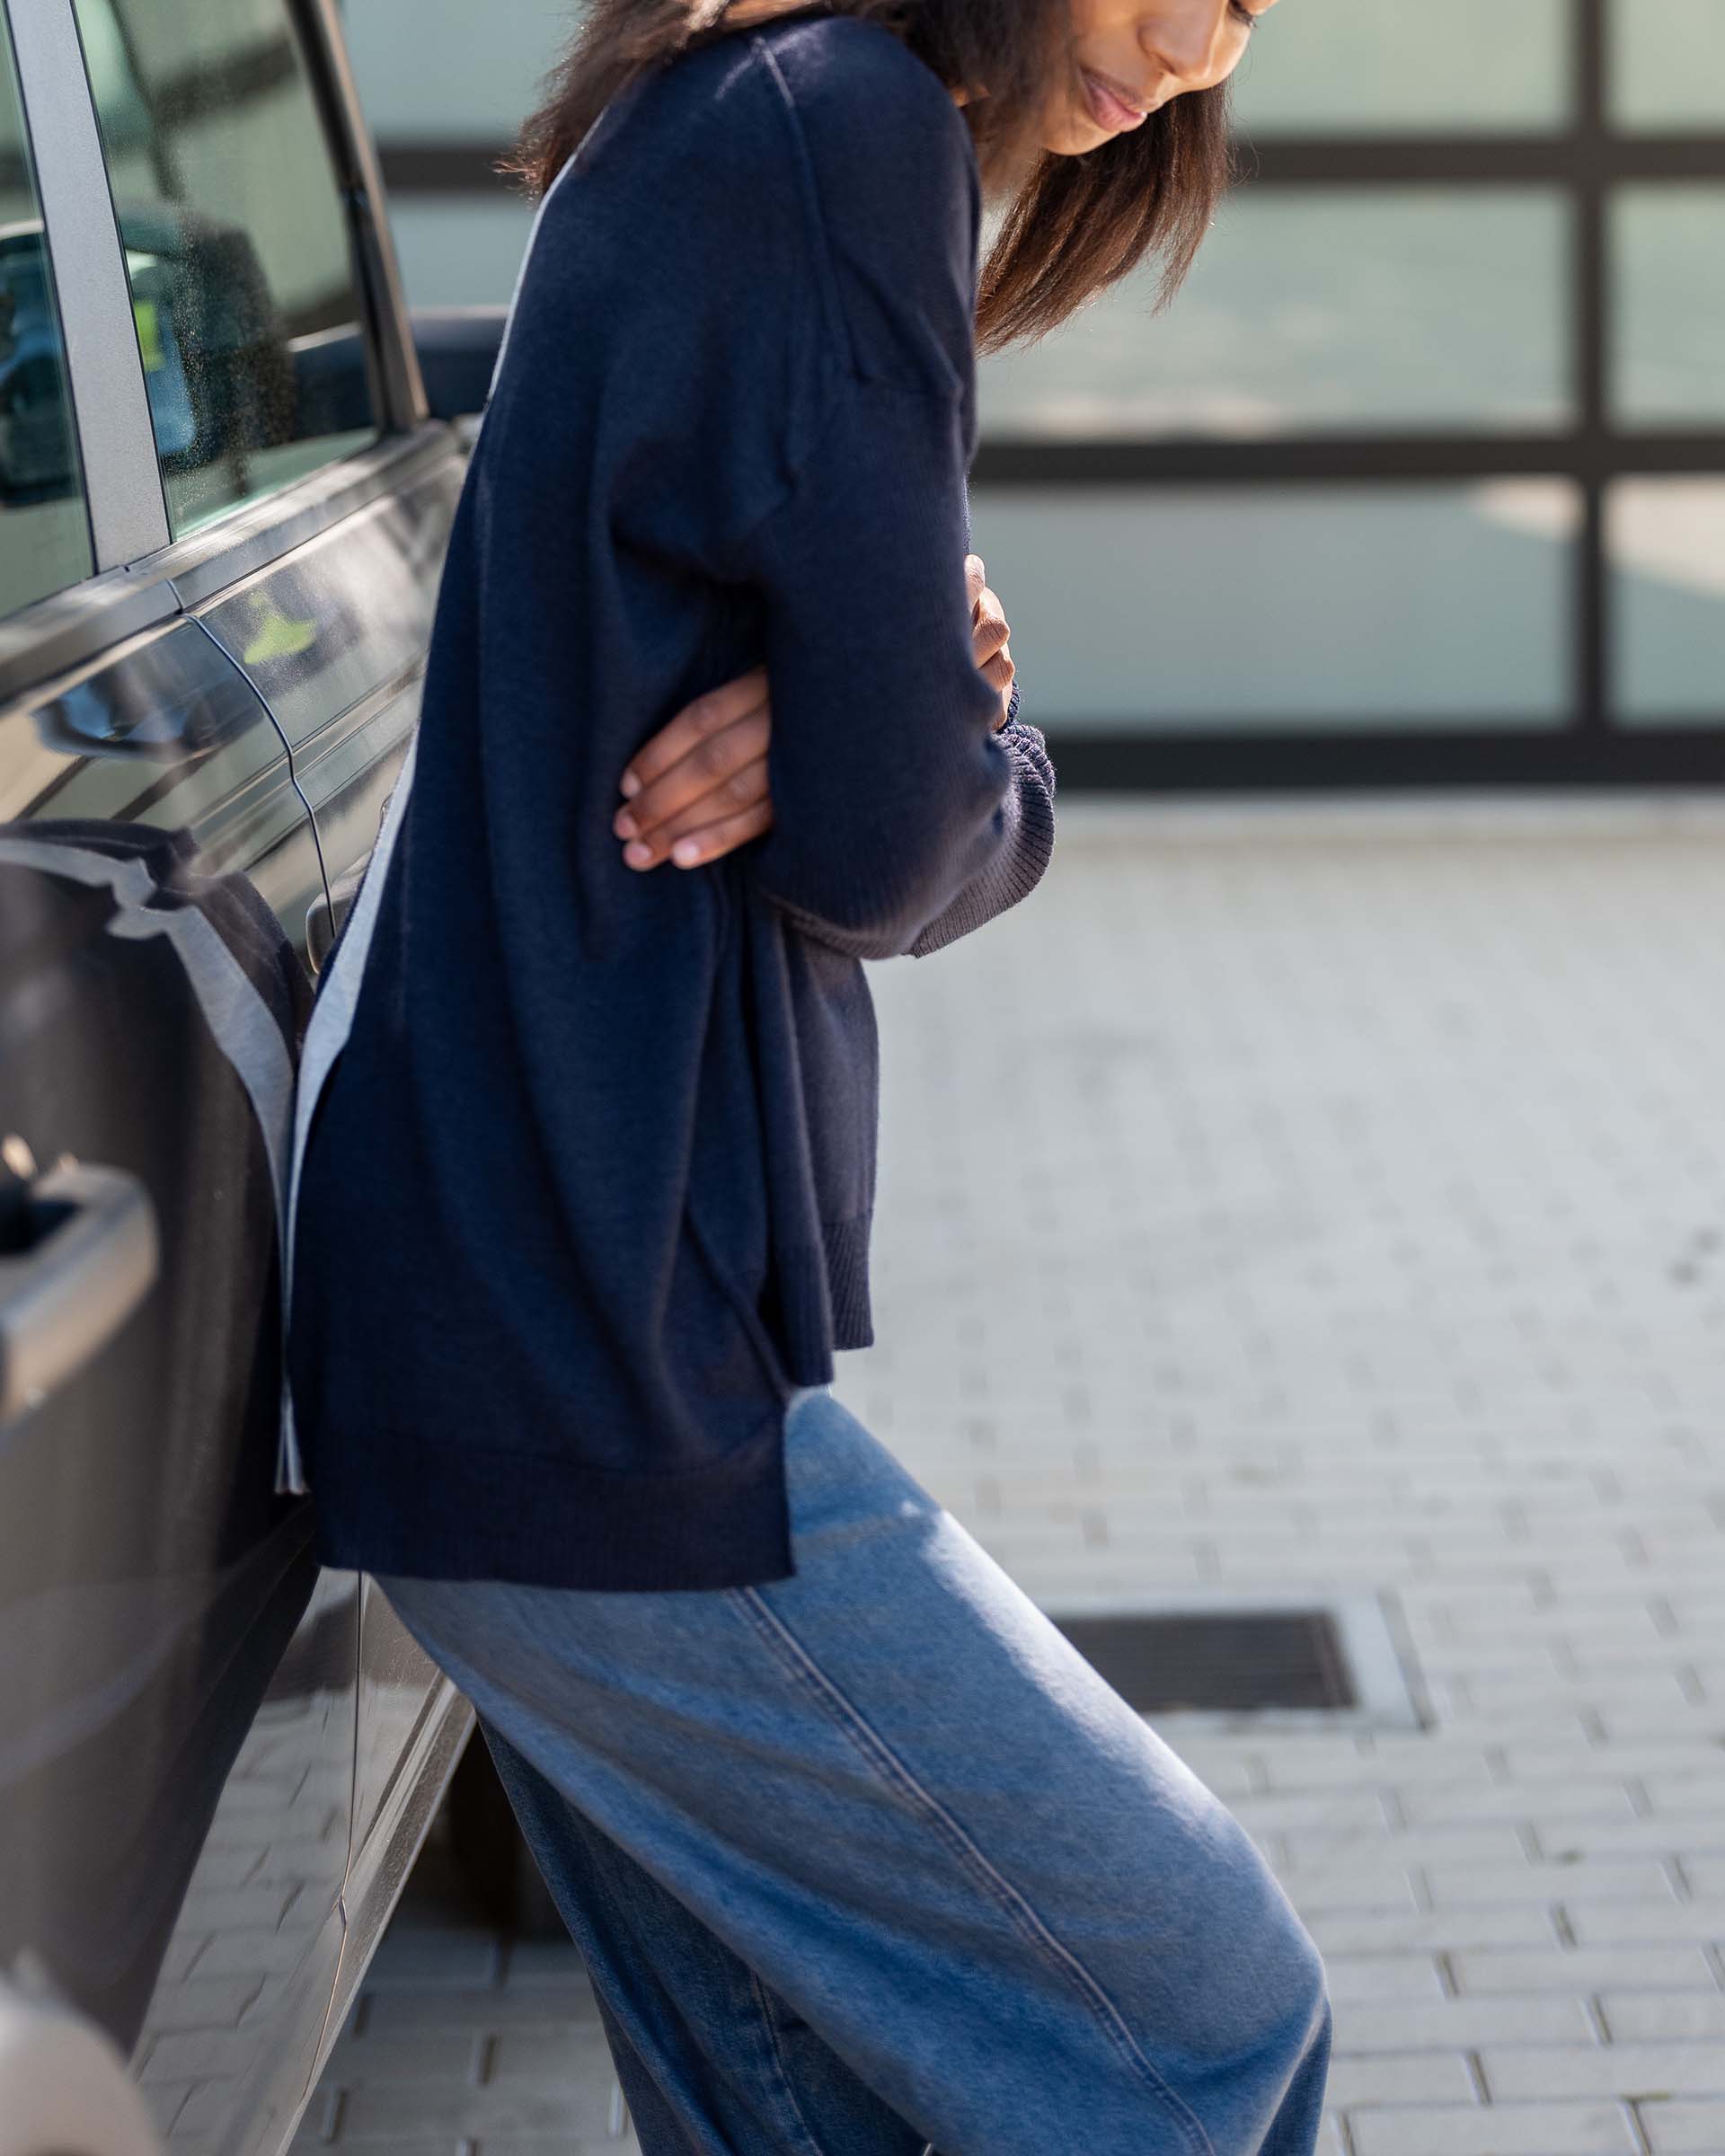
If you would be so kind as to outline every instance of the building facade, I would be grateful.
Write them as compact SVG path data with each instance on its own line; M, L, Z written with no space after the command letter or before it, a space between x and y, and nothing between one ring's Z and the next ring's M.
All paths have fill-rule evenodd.
M1128 282L1044 345L985 363L976 537L1011 617L1026 692L1073 781L1154 786L1725 779L1725 0L1293 0L1261 24L1236 87L1244 178L1175 305L1155 315L1148 279ZM428 305L507 299L529 217L490 170L566 30L564 15L518 0L484 13L450 0L346 0L350 41L391 184L397 239L411 296Z

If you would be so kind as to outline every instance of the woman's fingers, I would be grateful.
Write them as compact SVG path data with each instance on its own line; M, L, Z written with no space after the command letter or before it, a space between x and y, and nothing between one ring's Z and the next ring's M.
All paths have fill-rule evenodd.
M759 667L692 701L634 755L621 777L620 790L632 806L647 789L702 744L758 711L765 711L768 702L765 667Z
M624 781L627 800L614 818L614 832L625 844L624 860L631 867L650 867L668 854L672 839L687 830L748 808L765 791L765 760L772 727L764 670L758 668L687 706L632 758Z
M677 836L668 858L679 868L690 868L710 862L765 833L773 824L773 803L765 795L749 808Z
M1011 631L996 595L985 583L986 569L979 556L967 557L967 580L972 605L973 643L977 664L985 679L1000 693L1004 713L1016 670L1007 645Z
M711 782L624 846L624 859L628 867L646 870L676 854L674 849L684 841L734 823L765 804L771 820L769 767L764 753ZM711 859L741 842L734 837L722 845L703 849L694 859ZM747 725L727 729L726 741L741 741L748 730ZM679 859L678 865L694 865Z
M680 866L696 865L731 850L745 839L770 826L772 819L768 765L764 755L733 773L722 784L665 822L649 841L656 858L669 858ZM763 808L766 813L765 823L755 821ZM746 820L749 829L737 835Z
M992 683L1011 682L1011 660L1005 654L1011 630L996 594L985 584L986 568L979 556L969 555L966 561L967 584L972 612L974 653L978 667ZM1004 658L1004 675L999 661Z
M1006 646L1011 630L995 593L985 586L972 604L973 642L978 667L985 669L991 659Z

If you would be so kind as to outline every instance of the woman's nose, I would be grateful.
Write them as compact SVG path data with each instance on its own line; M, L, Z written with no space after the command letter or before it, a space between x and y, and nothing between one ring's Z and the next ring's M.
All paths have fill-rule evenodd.
M1171 21L1169 9L1163 7L1140 25L1139 44L1156 75L1164 78L1157 84L1158 102L1163 102L1178 91L1210 78L1220 66L1229 13L1228 0L1208 0L1208 4L1175 12L1180 19Z

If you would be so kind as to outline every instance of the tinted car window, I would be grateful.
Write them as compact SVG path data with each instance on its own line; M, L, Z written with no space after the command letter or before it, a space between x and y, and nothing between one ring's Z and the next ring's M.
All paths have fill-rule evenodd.
M76 11L114 194L172 529L176 536L372 441L378 433L349 230L298 39L283 0L77 0Z
M88 576L93 565L48 243L28 149L9 35L0 19L0 614L7 614Z

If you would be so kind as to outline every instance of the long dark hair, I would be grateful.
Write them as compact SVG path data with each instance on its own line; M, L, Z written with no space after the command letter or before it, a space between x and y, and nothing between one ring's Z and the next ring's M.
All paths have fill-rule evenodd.
M545 79L543 97L500 169L521 181L530 197L544 193L600 110L632 78L711 40L819 4L823 11L874 20L895 32L950 87L985 86L960 108L972 134L986 194L1004 209L980 278L976 339L982 351L1043 336L1146 259L1161 263L1159 298L1165 305L1188 271L1233 173L1226 88L1178 96L1137 128L1077 158L1040 151L1031 132L1052 72L1069 63L1068 0L591 0L581 25Z

